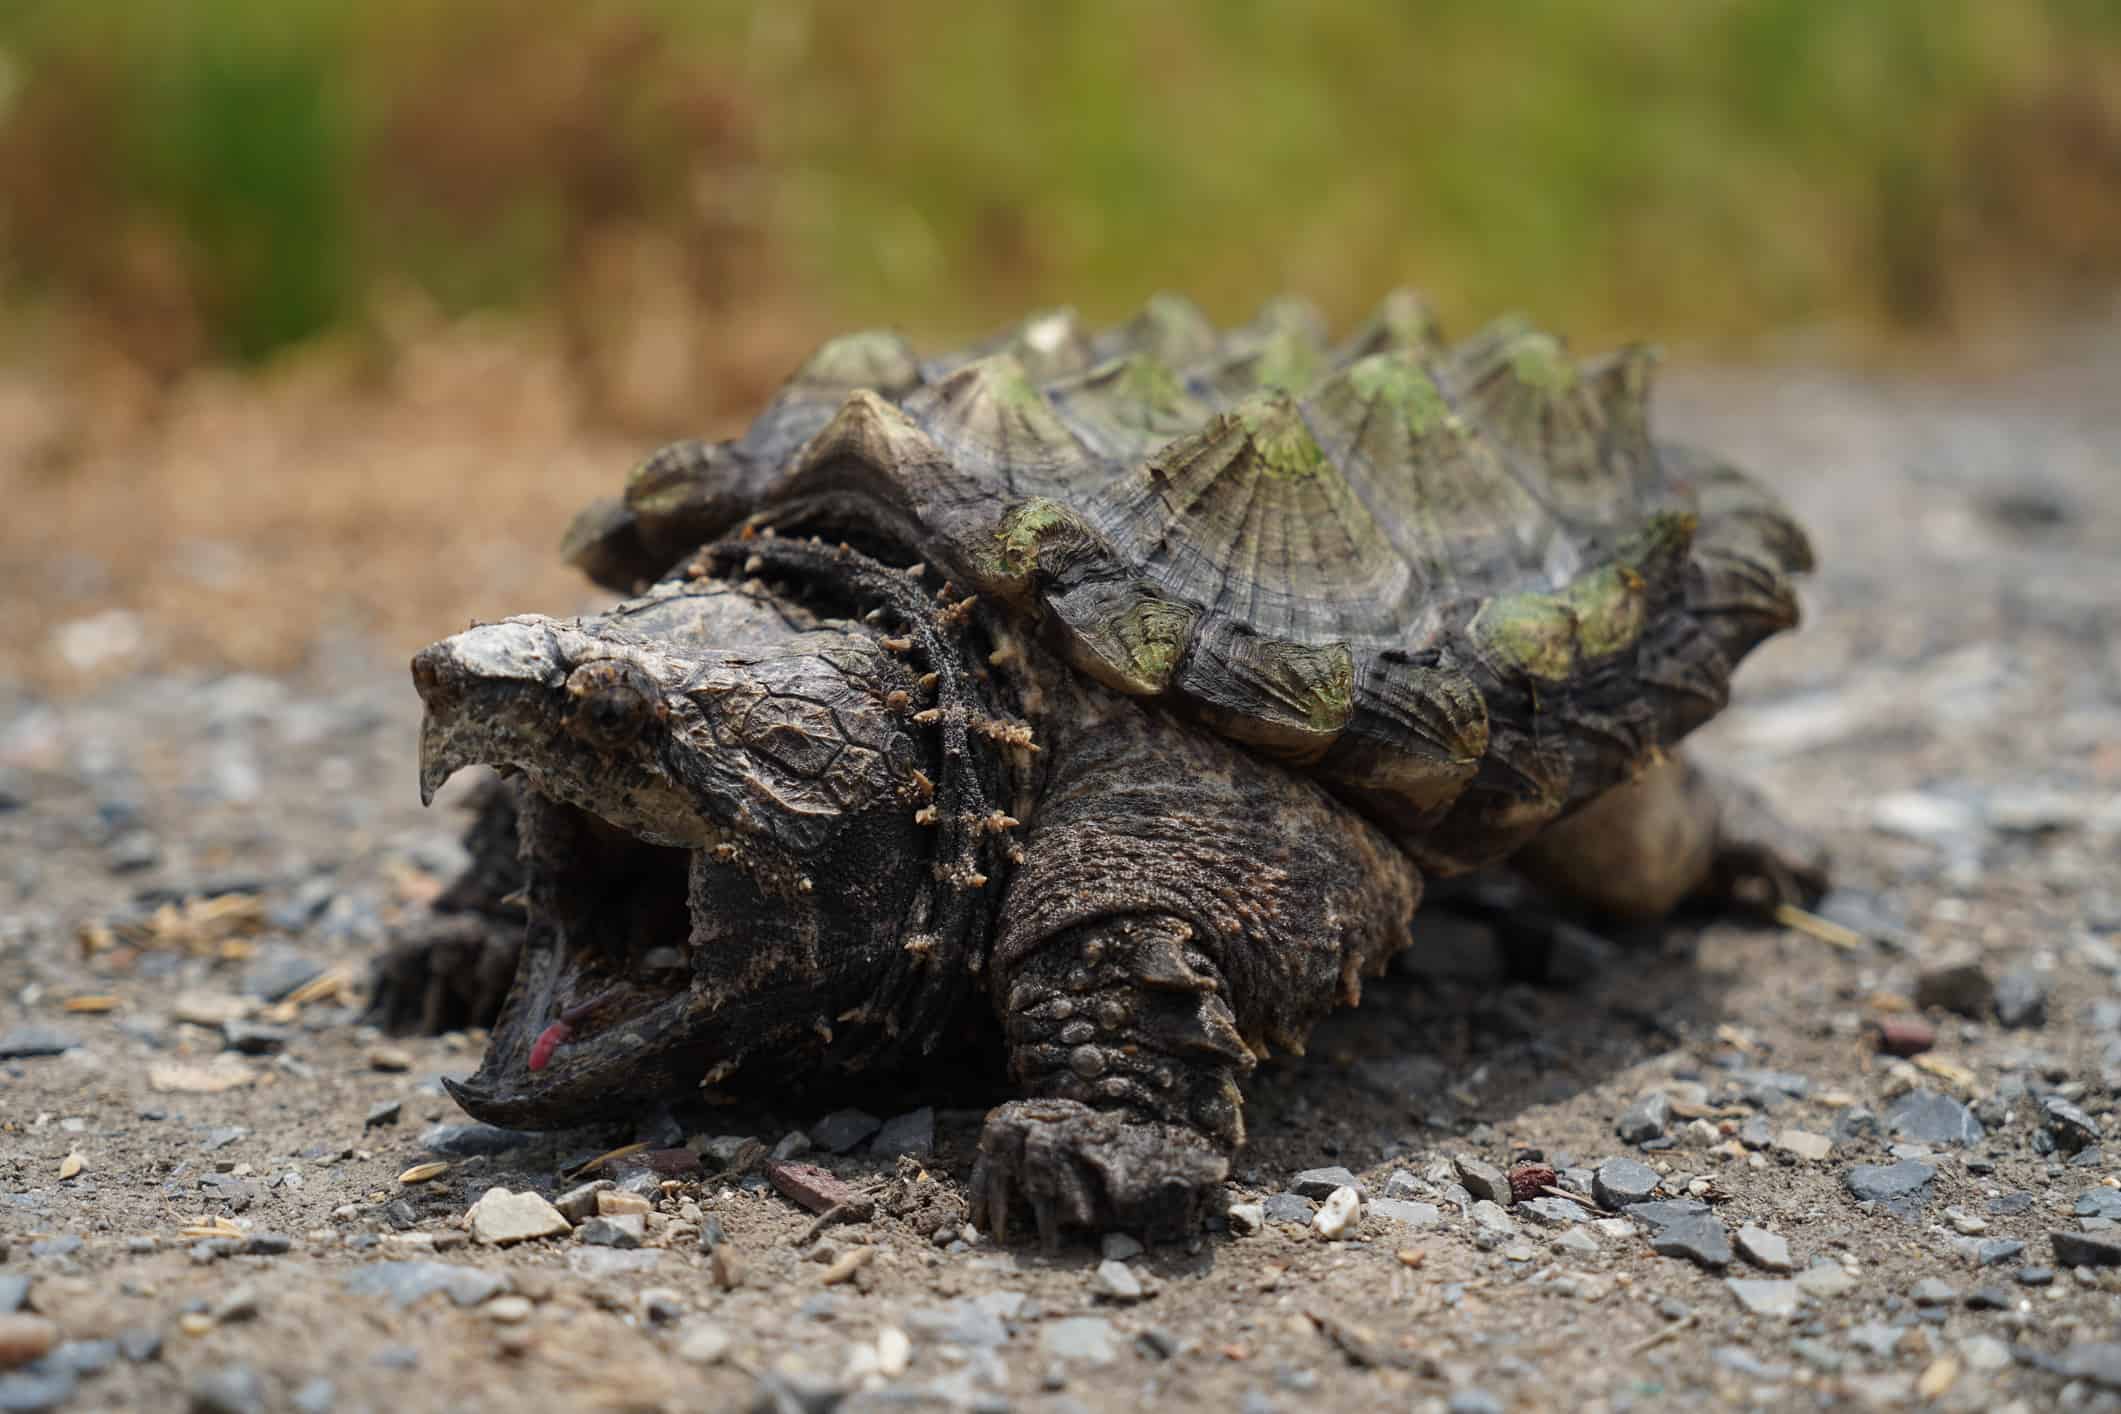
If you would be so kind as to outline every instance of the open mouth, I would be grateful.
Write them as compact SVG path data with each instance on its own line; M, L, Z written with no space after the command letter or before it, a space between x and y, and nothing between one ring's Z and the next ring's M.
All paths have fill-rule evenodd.
M517 976L477 1075L449 1087L466 1110L490 1122L519 1126L547 1125L589 1118L623 1098L611 1092L623 1073L630 1088L641 1068L687 1036L689 1015L697 1005L691 963L690 850L645 843L586 811L535 793L526 793L522 809L535 816L527 895L529 922Z

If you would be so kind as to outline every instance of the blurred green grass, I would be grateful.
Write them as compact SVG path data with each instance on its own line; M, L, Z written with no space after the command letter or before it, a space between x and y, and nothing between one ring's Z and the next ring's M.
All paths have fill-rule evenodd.
M1027 304L1063 302L1112 318L1158 287L1183 288L1228 318L1283 287L1308 291L1344 320L1392 284L1423 285L1455 327L1514 306L1593 341L1636 332L1717 339L1823 323L1860 330L1954 332L1977 314L2121 276L2121 7L2111 0L1435 0L1422 4L1178 0L1160 5L621 1L554 6L519 0L106 0L18 0L0 11L0 287L13 297L95 312L150 365L247 360L374 319L379 290L415 288L447 310L553 306L579 330L609 319L613 234L672 253L678 281L708 314L770 293L835 319L882 319L936 335L967 332Z

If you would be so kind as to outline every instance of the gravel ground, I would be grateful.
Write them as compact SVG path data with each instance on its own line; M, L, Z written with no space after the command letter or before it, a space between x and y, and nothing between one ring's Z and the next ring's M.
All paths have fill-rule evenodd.
M2009 383L1866 382L1821 374L1690 373L1664 393L1666 425L1733 452L1787 490L1822 550L1804 632L1763 649L1703 746L1833 843L1839 886L1809 932L1708 923L1625 940L1565 929L1531 959L1490 918L1424 913L1406 966L1316 1036L1308 1059L1263 1068L1227 1223L1186 1248L1001 1249L960 1229L981 1096L906 1088L522 1137L464 1123L436 1082L474 1065L479 1037L389 1040L357 1026L363 974L393 924L451 873L465 783L423 815L412 787L416 705L399 663L356 638L321 643L300 675L135 675L56 699L0 674L0 1411L34 1409L922 1408L1497 1409L1731 1407L2121 1408L2121 1178L2103 1148L2121 1075L2121 348L2109 334ZM870 1215L816 1230L836 1177Z

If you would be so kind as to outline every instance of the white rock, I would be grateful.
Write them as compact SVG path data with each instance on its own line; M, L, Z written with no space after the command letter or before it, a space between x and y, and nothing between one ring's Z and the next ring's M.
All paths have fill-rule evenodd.
M676 1347L677 1357L690 1363L705 1365L714 1364L722 1359L733 1343L733 1337L726 1327L707 1321L698 1321L687 1326Z
M1250 1236L1258 1233L1265 1223L1263 1205L1256 1203L1232 1204L1227 1211L1227 1220L1232 1233L1239 1236Z
M910 1363L911 1349L910 1339L904 1331L896 1327L887 1326L879 1330L876 1337L877 1371L887 1378L895 1378L905 1372Z
M487 1191L470 1209L468 1215L474 1237L483 1244L502 1245L567 1233L570 1227L565 1217L550 1203L535 1192L512 1193L500 1186Z
M1361 1210L1360 1197L1354 1188L1344 1186L1333 1190L1313 1218L1312 1225L1319 1234L1329 1239L1340 1238L1357 1221Z

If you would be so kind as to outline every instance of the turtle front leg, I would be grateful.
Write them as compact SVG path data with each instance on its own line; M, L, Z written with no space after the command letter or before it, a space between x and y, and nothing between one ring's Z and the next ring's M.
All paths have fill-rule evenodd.
M1660 917L1688 901L1756 909L1813 903L1827 886L1827 856L1818 841L1782 819L1755 789L1679 755L1651 768L1631 784L1616 788L1547 830L1513 858L1513 864L1537 885L1561 897L1612 916L1637 919Z
M975 1213L997 1237L1006 1237L1010 1205L1020 1197L1033 1209L1043 1242L1055 1246L1061 1228L1138 1231L1149 1237L1187 1234L1197 1226L1202 1204L1228 1173L1228 1157L1244 1140L1239 1081L1257 1062L1238 1030L1225 979L1196 947L1190 925L1166 914L1108 920L1071 930L1030 957L1009 979L1005 1020L1013 1080L1038 1098L999 1105L987 1118L973 1180Z
M1360 981L1405 942L1420 880L1400 851L1311 783L1195 729L1119 701L1071 715L1089 725L1080 735L1046 745L1054 763L1003 911L989 979L1009 1044L1012 1079L1028 1094L989 1113L973 1178L975 1219L1004 1234L1012 1205L1027 1204L1049 1246L1064 1229L1132 1231L1152 1238L1191 1231L1245 1139L1239 1085L1271 1043L1299 1054L1312 1024L1333 1006L1359 1000Z

